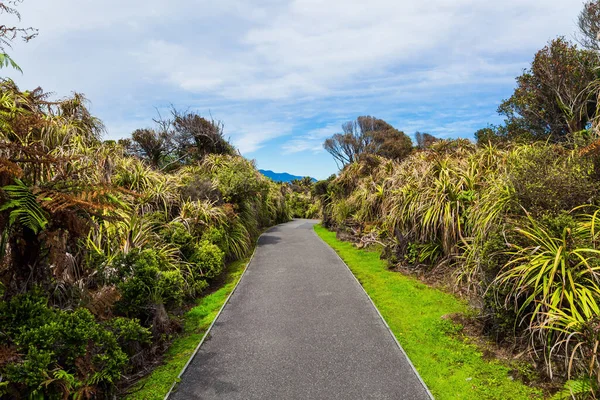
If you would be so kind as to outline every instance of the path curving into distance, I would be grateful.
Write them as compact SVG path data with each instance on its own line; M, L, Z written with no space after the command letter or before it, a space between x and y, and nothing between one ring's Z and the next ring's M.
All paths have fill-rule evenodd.
M168 398L173 400L196 399L388 399L420 400L430 399L428 392L360 285L334 251L319 238L313 230L314 220L295 220L271 229L261 236L255 255L237 288L215 323L209 335L185 371L178 386Z

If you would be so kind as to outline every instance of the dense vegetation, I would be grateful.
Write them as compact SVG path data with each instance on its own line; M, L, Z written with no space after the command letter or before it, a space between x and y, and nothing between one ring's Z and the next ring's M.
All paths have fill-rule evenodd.
M11 79L0 79L0 398L111 398L122 395L128 387L152 368L182 327L182 314L221 274L226 264L246 256L262 228L290 219L284 188L265 178L223 138L223 125L190 112L172 111L170 119L158 119L154 128L136 130L128 140L102 141L104 126L89 112L82 94L54 101L40 89L21 91ZM4 51L18 35L29 41L36 30L4 27L0 31L0 51ZM0 13L17 13L14 2L0 2ZM2 66L19 68L6 53L0 59Z
M321 199L323 223L344 238L356 241L362 246L375 243L384 246L384 255L391 267L423 275L426 279L446 283L478 307L485 334L539 367L546 380L567 381L565 395L597 396L600 379L600 231L600 134L598 100L600 81L597 47L600 2L586 3L580 18L584 49L562 38L554 39L535 55L532 65L518 79L514 94L500 105L498 112L506 117L504 125L484 128L476 133L477 143L462 139L440 140L419 132L416 146L409 151L395 151L392 155L382 154L377 146L353 145L370 130L361 129L359 135L338 134L326 141L324 147L344 166L338 177L316 183L314 191ZM358 121L372 121L374 117L359 117Z
M502 125L485 127L475 133L477 144L465 139L442 140L425 133L416 133L416 147L405 133L372 116L360 116L323 144L342 168L340 174L314 184L308 179L281 186L266 179L223 138L223 124L190 112L171 111L170 115L118 142L102 140L103 124L89 112L82 94L55 101L40 89L21 91L12 80L0 79L0 398L108 398L121 395L153 366L182 329L182 315L221 274L226 264L245 257L261 229L293 217L322 217L324 225L362 246L377 243L391 269L411 272L450 286L477 307L484 334L532 363L550 380L566 383L563 395L599 396L600 374L600 73L600 0L586 3L578 21L582 48L559 36L536 54L529 69L519 76L514 94L500 104L498 112L506 118ZM36 29L0 26L0 67L19 68L6 52L17 37L27 41L38 35ZM0 14L15 14L18 1L0 2Z
M293 218L304 218L313 219L319 217L320 209L320 199L314 194L312 178L305 177L298 180L294 180L285 186L286 200L287 205Z
M226 263L245 256L261 228L289 219L281 187L264 178L249 161L235 154L212 123L194 114L177 115L159 133L169 140L192 133L207 140L179 140L175 151L160 157L134 150L131 143L101 142L101 123L89 114L80 95L53 102L40 90L22 92L8 79L0 83L0 187L0 228L2 232L0 246L0 393L13 397L41 396L61 398L68 395L99 397L114 393L117 386L135 378L165 347L171 336L181 328L177 317L185 303L200 295L221 272ZM134 133L132 142L139 143L139 137Z

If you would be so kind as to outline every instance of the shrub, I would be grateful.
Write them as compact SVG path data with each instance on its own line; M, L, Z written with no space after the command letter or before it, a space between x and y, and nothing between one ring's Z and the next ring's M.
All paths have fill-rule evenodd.
M121 293L122 297L115 305L117 312L128 317L140 318L142 322L147 323L152 315L157 304L163 304L170 307L181 305L184 297L185 280L179 270L166 270L167 265L153 249L148 249L140 251L135 251L123 256L115 262L118 273L118 280L117 287Z
M544 346L549 355L561 348L566 349L569 369L588 372L597 376L600 363L596 357L589 357L600 344L596 321L600 320L600 252L597 248L598 242L598 228L600 221L600 209L591 215L579 214L572 218L560 217L553 220L554 226L549 227L530 216L526 222L514 229L518 239L504 252L511 258L495 281L503 294L506 306L514 309L523 320L532 341ZM552 374L552 365L548 365L550 374ZM562 224L562 231L555 230Z
M186 282L180 270L172 270L170 271L165 271L160 273L160 278L158 282L158 291L161 295L163 302L167 308L173 308L181 305L185 296L185 292Z
M598 195L598 185L590 179L589 173L591 166L587 165L587 161L567 152L564 148L557 146L537 145L519 146L511 153L508 168L509 181L514 188L518 204L526 210L537 215L552 212L568 211L583 204L588 204L594 201Z
M189 201L193 201L202 200L200 201L208 200L212 202L221 202L221 194L210 179L199 177L195 177L181 189L181 194L183 199Z
M258 172L252 162L240 157L221 155L210 155L204 160L204 165L208 170L221 194L224 201L228 203L242 204L246 201L251 200L258 195L265 195L268 190L268 180Z
M203 241L197 246L189 262L192 264L192 273L195 278L203 277L208 279L216 277L223 270L224 264L224 252L217 246L207 241Z
M229 251L225 232L223 228L211 227L204 233L203 232L202 239L216 245L226 253Z
M98 323L87 309L79 308L73 311L66 311L48 306L48 300L37 292L30 293L13 297L9 302L0 303L0 346L14 349L14 357L6 362L0 362L0 375L7 384L0 388L0 393L18 397L26 397L40 393L44 393L51 398L62 398L77 393L95 396L110 391L114 383L118 381L127 364L127 356L121 349L114 333L109 329Z
M176 246L185 260L189 260L194 252L195 248L194 243L195 241L193 236L185 225L180 222L172 222L164 227L161 233L166 241Z

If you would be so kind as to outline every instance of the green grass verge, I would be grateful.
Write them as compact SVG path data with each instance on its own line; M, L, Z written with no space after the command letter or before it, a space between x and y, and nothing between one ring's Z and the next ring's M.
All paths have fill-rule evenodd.
M315 228L316 233L338 253L361 283L381 313L436 399L521 399L542 398L541 392L509 377L510 368L497 361L483 360L482 353L474 346L451 334L461 328L441 316L453 313L467 313L471 311L466 304L452 295L430 287L415 279L387 269L385 261L381 261L379 252L356 249L351 243L343 242L336 239L336 235L318 224Z
M133 393L124 398L130 400L163 400L171 386L190 357L206 331L217 315L222 306L240 278L249 260L245 259L230 264L226 269L223 284L219 289L199 299L196 306L184 315L184 332L176 338L165 354L164 363L158 367L147 377L138 382L132 390Z

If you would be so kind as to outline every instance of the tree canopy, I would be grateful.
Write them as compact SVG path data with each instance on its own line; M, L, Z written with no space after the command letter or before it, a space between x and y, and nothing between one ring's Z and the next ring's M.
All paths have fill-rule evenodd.
M530 140L548 140L555 142L563 141L570 135L585 129L596 108L596 98L588 93L589 86L597 77L596 69L599 65L598 57L594 52L580 49L562 37L553 40L536 54L530 68L517 78L517 87L512 96L500 105L498 112L506 117L506 131L499 129L498 134L508 137L524 137Z
M138 129L133 132L131 139L122 140L129 153L143 160L154 168L162 169L202 160L207 154L235 154L235 149L223 136L223 123L213 119L209 120L193 112L182 113L174 109L171 112L171 119L160 118L155 120L156 128L150 128Z
M326 140L323 145L325 149L331 154L338 163L344 166L358 160L361 155L366 153L379 155L388 158L398 160L407 156L412 150L412 141L405 133L393 127L385 121L371 116L360 116L356 120L347 122L342 125L343 132L334 135Z

